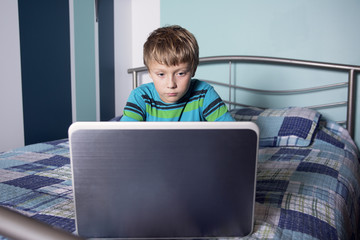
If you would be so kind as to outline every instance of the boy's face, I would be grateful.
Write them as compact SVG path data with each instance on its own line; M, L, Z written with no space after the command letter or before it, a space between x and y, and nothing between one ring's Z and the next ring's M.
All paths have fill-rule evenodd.
M174 103L181 99L187 92L189 88L192 72L188 63L182 63L178 65L174 66L167 66L159 63L155 61L151 61L149 65L148 63L150 77L151 77L154 83L156 89L162 101L166 103Z

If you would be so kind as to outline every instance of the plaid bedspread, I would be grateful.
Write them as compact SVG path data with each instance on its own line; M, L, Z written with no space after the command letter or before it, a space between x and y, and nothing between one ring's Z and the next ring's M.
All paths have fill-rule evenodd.
M358 235L359 219L360 175L358 151L345 130L336 124L332 123L324 123L319 128L311 145L304 147L261 147L258 162L255 214L255 222L253 234L245 239L355 239ZM55 141L31 145L0 154L0 205L11 208L31 217L71 232L75 231L74 212L68 140Z
M358 239L359 219L359 191L360 183L359 156L358 151L344 129L333 123L328 123L327 125L321 126L315 137L313 144L307 147L283 147L261 148L258 163L254 233L247 239Z

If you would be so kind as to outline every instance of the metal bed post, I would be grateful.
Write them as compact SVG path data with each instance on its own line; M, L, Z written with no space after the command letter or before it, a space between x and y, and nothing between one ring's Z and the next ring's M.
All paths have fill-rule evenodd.
M147 69L144 65L144 67L140 67L128 69L128 73L131 74L132 74L132 81L133 89L137 88L139 85L138 77L138 73L141 72L147 71Z
M132 77L133 89L137 88L138 86L137 73L138 72L134 70L133 72L132 70Z
M229 61L229 87L228 85L229 89L229 110L231 110L232 106L231 101L232 103L232 95L231 93L232 89L231 85L232 87L231 74L232 63L233 62Z
M350 136L354 137L354 121L355 101L355 80L354 82L355 74L354 75L355 70L354 69L350 69L349 71L349 75L348 82L349 83L348 88L348 98L347 117L347 128L350 134Z

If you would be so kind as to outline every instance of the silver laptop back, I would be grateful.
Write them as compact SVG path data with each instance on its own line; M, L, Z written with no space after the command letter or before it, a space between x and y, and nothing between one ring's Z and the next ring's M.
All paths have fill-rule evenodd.
M69 130L71 159L75 202L77 232L81 236L91 238L150 238L154 239L165 238L171 239L198 238L241 237L251 233L253 226L258 140L259 130L255 124L248 122L143 122L139 123L121 122L80 122L72 125Z

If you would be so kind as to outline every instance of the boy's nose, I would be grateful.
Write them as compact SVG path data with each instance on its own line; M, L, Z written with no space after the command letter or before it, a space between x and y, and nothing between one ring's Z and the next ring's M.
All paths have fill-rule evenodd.
M167 82L168 88L172 89L175 88L176 88L176 83L174 77L169 77L168 81Z

